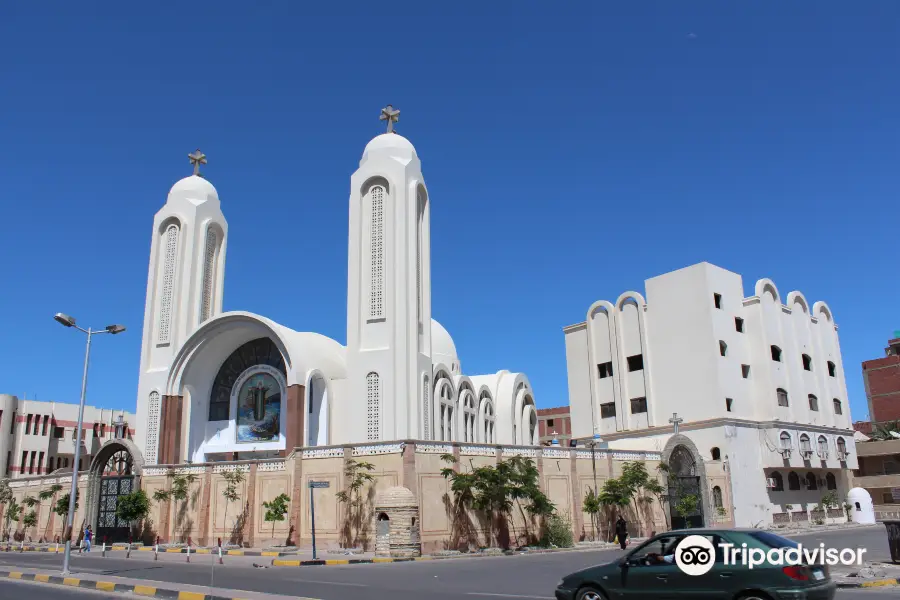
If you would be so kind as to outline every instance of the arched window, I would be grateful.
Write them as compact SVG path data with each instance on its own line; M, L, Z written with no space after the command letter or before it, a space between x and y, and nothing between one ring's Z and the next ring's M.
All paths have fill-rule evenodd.
M148 404L147 427L145 452L146 460L146 464L151 465L157 464L158 458L158 437L160 410L160 394L156 391L152 391L149 395Z
M792 440L791 435L787 432L782 432L780 435L780 444L782 450L790 450L792 447Z
M810 411L814 411L818 412L819 409L818 404L818 400L816 396L812 394L808 394L808 399L809 407Z
M777 400L778 406L784 407L788 407L789 405L788 395L785 389L779 388L776 390Z
M781 362L782 358L782 352L779 347L775 345L770 346L771 357L773 361Z
M816 476L812 472L808 472L805 478L806 489L813 491L817 490Z
M773 491L784 491L784 484L783 477L780 472L776 471L771 474L771 478L774 480Z
M210 227L207 232L204 256L203 286L202 293L200 322L203 322L210 318L213 304L213 287L215 279L215 274L217 242L217 232Z
M230 401L232 392L238 379L248 368L259 365L266 365L274 368L286 377L286 370L284 361L279 349L269 337L263 337L243 344L226 359L219 368L210 393L208 416L208 421L221 421L230 419Z
M827 439L823 436L819 436L817 441L818 443L818 455L823 459L828 457L828 444Z
M366 375L367 391L367 440L372 441L377 441L380 436L380 385L379 376L376 372L371 372Z
M539 441L537 433L538 423L537 415L533 405L529 405L530 409L528 410L529 416L529 439L524 442L529 445L537 445Z
M723 507L722 491L719 486L714 486L712 490L713 503L714 507L718 509Z
M384 202L385 188L379 185L374 185L370 190L370 257L371 261L370 272L370 318L380 318L384 316L383 301L384 241Z
M423 440L431 440L431 427L430 427L433 415L429 382L429 377L426 375L423 382L423 403L422 407L423 429Z
M424 221L426 202L425 192L420 187L417 191L416 234L416 301L419 348L420 352L423 348L424 342L424 327L423 323L424 305L423 282L424 275L423 270L424 258L423 260L424 236Z
M810 356L806 354L802 354L801 359L802 357L802 361L803 369L807 371L811 371L812 369L811 365L812 361Z
M833 403L834 413L837 415L842 415L842 404L840 400L836 398L834 400L833 398Z
M719 348L720 356L725 357L727 354L727 345L725 341L720 340L719 343Z
M482 442L490 444L496 443L494 435L495 419L493 404L487 393L483 393L481 402L483 407L482 411L483 415L482 431L483 435Z
M839 460L845 460L847 456L847 452L846 443L843 437L838 437L836 441L836 447L837 453Z
M831 378L836 376L836 367L835 363L831 361L827 361L827 366L828 374Z
M826 474L826 486L828 490L836 490L837 486L836 479L833 473L830 472Z
M467 389L460 393L460 397L461 411L463 419L463 424L462 441L471 443L476 441L475 437L477 429L476 422L476 417L477 413L475 403L475 399L472 391Z
M720 450L718 447L713 447L711 450L711 454L712 460L717 461L721 459L721 455Z
M170 342L171 318L176 275L179 228L177 224L171 224L165 229L164 240L164 256L162 278L162 287L160 299L158 334L158 343L165 344Z
M789 473L788 480L788 484L789 490L800 490L800 479L797 473L793 471Z
M454 418L455 416L453 396L453 392L449 380L442 378L437 381L436 391L439 396L439 422L438 426L440 435L439 441L454 441L455 435Z
M809 436L805 434L801 434L800 439L799 437L800 443L800 450L802 454L808 455L812 453L811 443Z

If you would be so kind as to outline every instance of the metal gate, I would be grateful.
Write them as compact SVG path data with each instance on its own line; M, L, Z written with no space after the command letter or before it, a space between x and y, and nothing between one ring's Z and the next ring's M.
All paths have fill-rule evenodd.
M99 543L104 541L113 542L129 541L130 524L118 518L116 512L119 496L132 493L134 476L102 477L100 484L98 523L95 540Z

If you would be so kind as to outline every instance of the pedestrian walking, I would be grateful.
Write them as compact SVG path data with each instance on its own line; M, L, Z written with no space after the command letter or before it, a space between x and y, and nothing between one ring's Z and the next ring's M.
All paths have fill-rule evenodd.
M615 528L617 538L619 543L622 550L626 549L626 543L628 535L627 522L622 515L619 515Z
M86 552L90 552L91 549L92 539L93 538L92 529L90 525L86 529L84 534L85 550Z

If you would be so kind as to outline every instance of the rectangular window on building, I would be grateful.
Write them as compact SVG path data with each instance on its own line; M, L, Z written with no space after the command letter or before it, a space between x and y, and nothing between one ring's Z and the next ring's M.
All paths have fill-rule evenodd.
M750 365L742 364L741 366L742 376L744 379L748 379L750 374Z
M615 403L605 403L600 405L601 418L612 418L616 416L616 410Z
M41 434L42 436L46 436L47 435L50 418L49 415L45 415L43 419L42 430Z
M17 415L17 411L14 411L11 421L10 432L9 432L11 435L15 433L15 427Z
M553 427L554 425L554 419L547 419L547 427Z
M25 435L29 435L30 433L31 424L32 420L32 414L28 414L26 418Z
M647 402L646 397L640 397L638 398L633 398L630 400L631 408L631 413L634 414L647 413Z
M726 398L725 400L726 404L726 408L727 412L732 412L733 400L732 398Z
M611 361L597 365L599 378L605 378L613 376L613 367Z
M63 427L55 426L53 430L53 437L57 439L62 439L64 438L65 430Z
M11 451L8 451L7 456L5 472L5 476L9 476L11 468Z
M721 309L721 302L722 298L721 294L715 293L713 294L714 298L714 305L716 309Z
M643 357L641 353L637 355L629 356L627 359L628 368L629 372L643 370Z
M29 465L29 474L33 474L34 472L35 463L36 461L37 451L31 451Z
M743 319L739 317L735 317L735 328L737 332L739 332L743 333L744 331L744 321Z
M40 452L37 466L39 475L41 473L44 465L45 452Z
M19 470L20 473L24 475L26 471L27 467L27 459L28 453L27 451L23 451L22 453L20 465Z

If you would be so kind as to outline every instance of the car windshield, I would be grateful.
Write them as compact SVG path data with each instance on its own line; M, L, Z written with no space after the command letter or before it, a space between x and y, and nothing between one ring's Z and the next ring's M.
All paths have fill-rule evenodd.
M769 532L761 531L749 533L750 536L771 548L796 548L800 545L792 540Z

